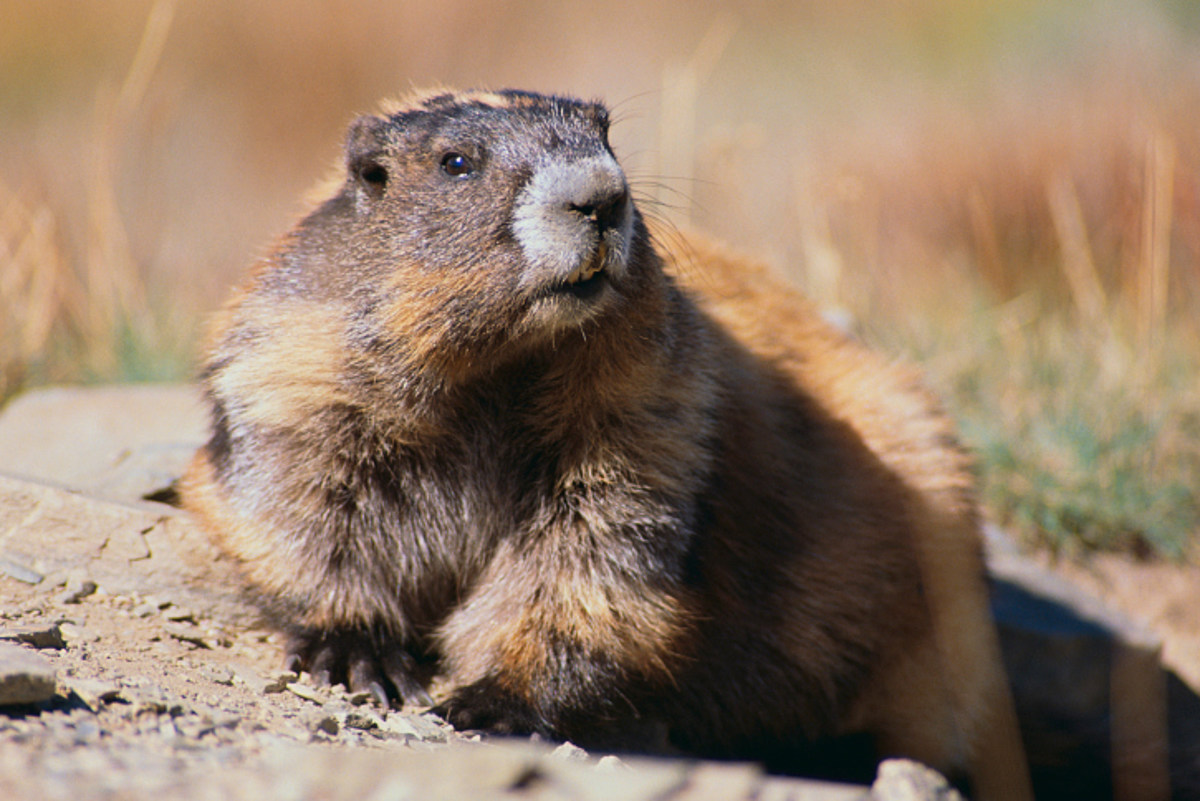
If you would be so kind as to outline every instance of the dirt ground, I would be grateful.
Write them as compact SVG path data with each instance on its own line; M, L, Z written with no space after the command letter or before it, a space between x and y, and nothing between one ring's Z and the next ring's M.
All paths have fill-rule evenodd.
M79 598L91 586L30 588L13 578L0 578L0 637L27 645L42 644L36 651L56 672L59 689L47 703L7 709L0 717L0 775L11 784L5 798L34 797L23 790L45 791L49 797L79 798L79 774L107 776L116 797L161 787L177 792L210 771L236 769L273 754L277 758L298 746L354 746L382 753L419 750L471 739L457 736L435 718L415 713L384 712L363 696L349 696L338 688L315 688L306 677L280 672L278 636L238 619L220 619L163 594L109 593L102 587ZM37 779L35 788L22 786L22 779ZM102 788L95 788L97 798L110 797ZM123 776L132 786L121 788Z

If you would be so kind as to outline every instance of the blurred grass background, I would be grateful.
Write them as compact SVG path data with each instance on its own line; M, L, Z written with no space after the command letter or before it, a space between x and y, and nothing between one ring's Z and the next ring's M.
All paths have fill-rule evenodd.
M1037 544L1068 555L1113 548L1143 557L1188 558L1200 521L1200 7L1190 0L843 0L560 3L556 0L327 3L0 0L0 401L36 383L189 377L199 325L238 274L302 209L300 198L337 158L345 123L383 97L428 84L511 86L605 98L616 110L615 144L634 180L675 223L707 229L787 271L818 301L878 348L924 363L980 458L988 514Z

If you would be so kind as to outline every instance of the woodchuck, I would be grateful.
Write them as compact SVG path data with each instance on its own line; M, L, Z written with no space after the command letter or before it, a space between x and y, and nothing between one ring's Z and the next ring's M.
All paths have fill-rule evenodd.
M213 430L182 482L184 502L241 568L248 585L287 635L287 665L403 703L427 703L430 676L445 678L437 709L454 727L540 735L594 746L765 760L779 769L850 776L879 755L904 754L948 771L966 769L986 737L1008 725L1005 689L985 597L971 468L947 418L913 372L877 357L824 323L808 302L762 268L697 237L654 238L608 142L609 113L598 103L518 91L422 92L352 124L337 185L257 265L214 321L202 374Z

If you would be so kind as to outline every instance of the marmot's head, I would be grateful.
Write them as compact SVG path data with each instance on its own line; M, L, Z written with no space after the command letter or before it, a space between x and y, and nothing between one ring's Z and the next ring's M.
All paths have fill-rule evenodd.
M360 334L427 366L458 374L523 348L561 341L571 330L587 334L636 306L659 272L626 180L608 142L609 114L601 104L515 91L425 94L352 124L346 140L346 172L341 191L303 224L298 244L305 254L350 277L345 287L362 322ZM331 230L343 251L332 255Z

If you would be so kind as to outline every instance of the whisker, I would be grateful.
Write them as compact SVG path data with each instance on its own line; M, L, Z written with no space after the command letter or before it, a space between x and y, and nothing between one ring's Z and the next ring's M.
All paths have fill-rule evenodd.
M634 94L614 103L610 107L610 118L613 124L618 124L630 118L641 118L640 115L637 117L631 117L626 114L626 107L634 101L642 100L648 97L662 94L662 89L649 89Z

